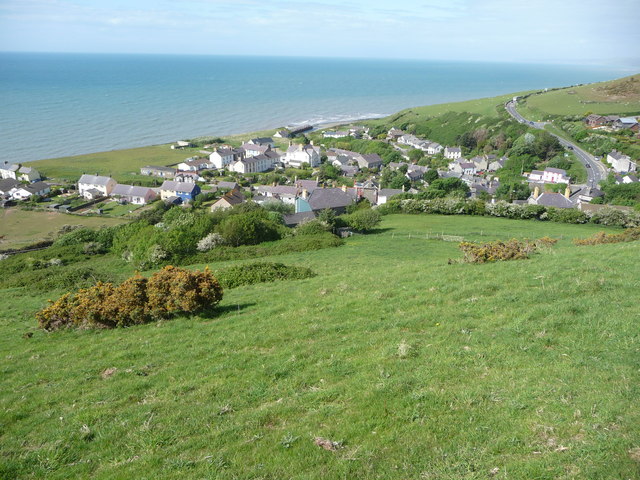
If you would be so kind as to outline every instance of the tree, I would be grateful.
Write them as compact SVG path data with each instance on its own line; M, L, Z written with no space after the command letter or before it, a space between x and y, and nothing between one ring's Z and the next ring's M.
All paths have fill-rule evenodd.
M424 152L422 150L418 149L412 149L409 153L409 158L412 163L416 163L420 161L424 156Z
M439 175L436 169L431 169L424 173L423 180L429 184L438 179L439 179Z

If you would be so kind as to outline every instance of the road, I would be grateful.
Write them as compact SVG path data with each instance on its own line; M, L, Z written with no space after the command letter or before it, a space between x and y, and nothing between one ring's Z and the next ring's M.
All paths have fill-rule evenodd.
M563 138L551 132L548 132L559 140L560 144L564 146L567 150L572 150L578 159L585 167L587 171L587 182L585 186L593 187L597 187L598 183L606 178L608 174L607 168L592 155L584 150L574 143ZM516 111L516 103L512 100L505 104L506 111L515 119L521 123L525 123L536 129L543 129L548 122L533 122L526 119Z

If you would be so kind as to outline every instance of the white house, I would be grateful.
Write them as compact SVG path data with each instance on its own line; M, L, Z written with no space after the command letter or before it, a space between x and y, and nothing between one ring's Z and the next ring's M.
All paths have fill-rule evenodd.
M229 149L219 148L210 154L209 159L210 162L215 168L220 169L226 168L229 165L234 162L235 158L236 158L233 150Z
M444 152L444 157L448 159L453 159L453 160L461 158L462 154L461 149L460 147L445 147Z
M342 138L350 136L350 132L348 131L327 131L323 132L323 137L326 138Z
M0 178L5 179L12 179L17 180L17 172L21 166L18 164L12 164L5 160L0 167Z
M12 199L17 200L24 200L31 197L35 195L40 196L44 196L51 192L50 185L41 181L36 182L28 185L19 185L9 191L9 195Z
M441 152L443 152L442 151L444 147L438 143L434 142L432 142L427 146L426 153L429 155L435 155Z
M245 153L245 157L250 157L255 156L266 153L267 151L271 150L271 145L261 145L257 144L245 143L240 147Z
M570 179L567 175L567 173L564 169L560 169L548 167L543 170L542 181L546 183L569 183Z
M41 180L41 176L39 172L35 169L30 167L21 166L18 171L18 179L24 181L31 183Z
M110 193L110 196L115 198L124 200L130 203L138 205L144 205L154 200L158 196L153 189L146 187L117 184Z
M265 146L269 146L271 148L275 148L275 144L272 138L270 137L259 137L257 138L253 138L246 142L248 144Z
M607 160L612 166L615 172L620 173L633 172L637 171L637 164L631 160L629 156L625 155L620 152L614 150L607 155Z
M108 196L116 185L118 183L111 177L83 174L78 181L78 190L80 195L87 199L94 199L103 196Z
M299 168L305 163L312 167L316 167L320 165L320 147L309 145L290 145L284 158L284 162L287 166Z
M178 164L177 167L179 171L192 172L197 172L211 167L210 166L209 161L205 159L195 158L190 158Z
M236 172L245 174L248 173L252 173L263 172L273 168L274 164L278 163L281 157L275 152L268 150L266 153L248 157L237 161L230 165L229 169Z

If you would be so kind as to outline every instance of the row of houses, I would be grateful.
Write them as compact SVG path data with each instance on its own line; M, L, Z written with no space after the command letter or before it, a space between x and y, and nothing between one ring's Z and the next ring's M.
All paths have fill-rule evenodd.
M362 126L353 126L346 130L330 130L322 132L323 138L331 138L336 139L349 137L371 139L369 135L369 128Z
M93 200L104 197L110 197L136 205L144 205L156 199L159 195L162 200L173 203L188 202L193 201L201 191L199 186L192 182L183 182L171 180L165 180L161 186L156 189L148 187L119 184L112 177L83 174L78 181L78 189L79 195L88 200Z
M494 172L504 167L508 157L503 157L499 158L495 155L490 154L488 155L477 156L468 160L462 157L459 157L448 165L449 171L462 174L463 175L475 175L481 173Z

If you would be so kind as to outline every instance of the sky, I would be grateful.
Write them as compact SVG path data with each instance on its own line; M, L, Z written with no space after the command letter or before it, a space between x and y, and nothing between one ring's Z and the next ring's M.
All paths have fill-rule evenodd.
M0 0L0 51L127 53L294 56L417 59L541 63L596 64L636 67L640 65L640 0L417 0L390 1L374 0L107 0Z

